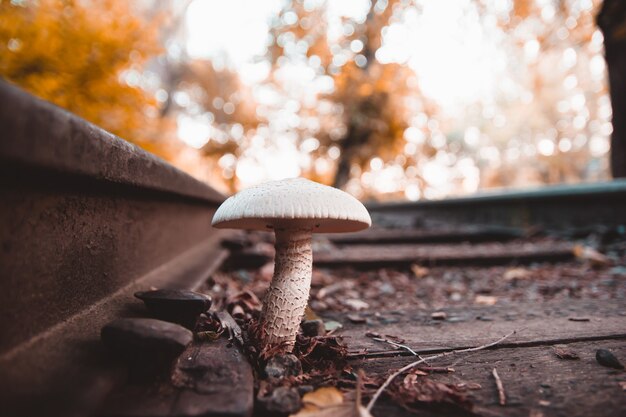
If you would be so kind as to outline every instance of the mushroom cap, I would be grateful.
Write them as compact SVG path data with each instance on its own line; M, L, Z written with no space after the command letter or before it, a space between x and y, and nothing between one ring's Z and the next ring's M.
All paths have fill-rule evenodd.
M282 229L310 229L315 233L328 233L351 232L368 228L371 224L371 219L367 210L362 203L352 196L338 189L320 184L303 178L294 178L264 183L241 191L230 197L217 209L211 224L217 228L229 228L255 230Z

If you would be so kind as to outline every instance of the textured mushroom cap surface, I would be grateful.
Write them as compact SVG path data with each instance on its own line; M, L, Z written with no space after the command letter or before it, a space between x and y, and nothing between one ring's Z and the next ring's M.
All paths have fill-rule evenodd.
M212 221L213 226L219 228L230 228L254 230L283 229L310 229L315 233L353 232L367 228L371 225L371 219L367 210L362 203L352 196L338 189L320 184L303 178L294 178L261 184L241 191L227 199L217 210Z

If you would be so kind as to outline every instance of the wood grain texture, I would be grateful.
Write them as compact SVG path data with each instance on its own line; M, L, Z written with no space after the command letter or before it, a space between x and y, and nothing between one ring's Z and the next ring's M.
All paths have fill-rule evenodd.
M454 264L473 265L489 265L515 263L524 263L546 261L563 261L573 258L572 245L568 243L554 242L546 243L497 243L442 245L399 244L393 245L357 245L323 251L317 251L314 256L314 264L319 267L329 267L346 266L359 267L406 266L414 263L430 265L450 265Z
M543 346L519 348L504 348L477 352L467 356L460 355L432 362L438 366L452 366L456 372L445 374L432 374L428 377L441 382L453 384L473 382L480 384L481 389L468 391L477 414L488 416L509 416L580 417L592 416L603 417L626 415L626 397L619 383L626 381L626 373L599 366L595 359L595 351L599 348L609 349L620 358L626 358L626 342L621 340L570 343L566 346L580 354L580 360L561 360L554 354L552 346ZM466 411L447 409L445 413L423 406L414 414L383 398L373 409L373 415L387 417L444 415L448 416L469 415ZM356 369L364 369L368 375L385 376L415 359L407 357L354 360L351 365ZM499 396L492 374L493 367L497 367L507 398L506 406L499 405Z
M446 227L448 228L428 229L408 229L404 228L392 229L374 228L354 233L328 235L328 239L337 244L344 245L358 245L391 243L395 244L404 243L431 243L478 242L500 241L501 242L523 237L524 233L520 229L500 227L489 227L461 226L454 228Z
M367 332L375 332L384 336L389 335L403 339L405 344L420 353L424 353L482 345L498 338L516 329L517 333L506 340L505 346L525 346L591 340L626 338L626 310L620 301L604 301L600 303L593 301L535 304L511 304L486 307L468 307L439 310L447 314L447 320L436 320L431 318L431 311L398 311L371 313L361 313L371 324L354 324L341 315L335 315L330 317L343 323L345 327L336 333L343 336L351 354L362 353L373 356L393 355L406 352L383 342L376 341L366 335ZM590 321L573 321L569 319L586 317Z

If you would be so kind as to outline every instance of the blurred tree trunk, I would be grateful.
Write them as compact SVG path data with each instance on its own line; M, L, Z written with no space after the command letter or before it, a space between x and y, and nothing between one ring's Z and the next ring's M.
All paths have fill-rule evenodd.
M626 0L605 0L597 17L597 23L604 35L605 55L608 69L610 93L613 114L612 118L613 130L611 141L611 169L613 178L626 177Z
M339 144L341 151L337 168L333 182L333 187L343 189L350 178L351 165L361 145L367 142L369 132L360 129L355 121L351 120L348 126L346 135Z
M354 117L350 117L346 132L346 136L339 141L340 155L338 164L333 183L333 187L343 189L350 179L351 166L360 146L366 143L369 137L370 132L360 127ZM375 56L375 49L379 44L373 46L372 41L375 37L370 34L362 39L364 46L362 52L366 59L365 65L360 69L364 72L367 72ZM373 28L375 2L372 0L365 24L366 30L372 30Z
M348 153L346 149L342 150L336 172L334 178L332 186L336 188L343 189L346 184L350 178L351 162L351 158Z

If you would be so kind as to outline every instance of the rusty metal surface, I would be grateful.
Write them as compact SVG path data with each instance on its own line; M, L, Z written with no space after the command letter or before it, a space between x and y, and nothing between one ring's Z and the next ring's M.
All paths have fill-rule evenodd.
M373 223L395 227L420 227L436 221L449 225L462 224L509 226L524 228L538 227L549 230L559 230L599 226L606 227L626 225L626 180L614 180L609 182L588 184L546 186L533 190L486 192L467 197L418 202L374 203L366 205L372 215Z
M212 214L224 197L211 188L136 147L51 104L38 99L4 82L0 83L0 226L0 354L71 316L205 240L213 231L210 225Z
M136 292L154 287L163 288L181 288L196 289L221 265L227 254L219 245L219 241L226 233L219 231L204 241L147 274L133 281L69 318L6 352L0 355L0 414L14 416L80 416L93 415L112 390L125 382L126 376L123 364L117 361L108 353L100 342L100 329L107 323L120 317L146 317L150 315L142 304L132 295Z
M76 116L46 101L36 98L14 86L0 80L0 159L77 175L169 193L184 197L215 203L222 202L224 196L205 184L189 176L155 156Z
M119 288L125 283L146 273L206 238L212 232L210 222L214 207L194 202L183 203L168 195L158 195L117 187L112 188L96 183L42 173L36 175L31 171L9 168L5 165L1 170L0 199L3 203L0 207L0 281L3 289L0 293L0 352L5 350L79 311Z
M252 367L240 349L223 337L209 343L197 342L190 346L180 356L173 367L171 382L167 380L145 384L129 383L121 386L110 395L102 409L97 412L98 417L171 417L192 416L215 417L249 417L253 412L254 382Z
M228 255L218 242L228 234L211 229L211 217L224 196L155 157L77 117L0 81L0 270L0 415L91 415L112 389L125 378L123 369L108 356L99 342L100 328L114 318L146 315L132 293L153 287L187 289L201 285Z

